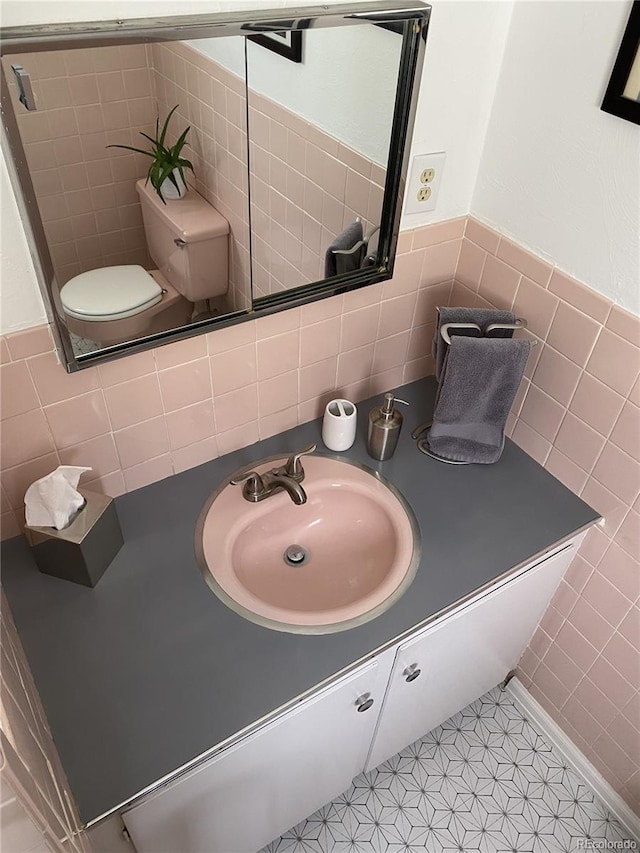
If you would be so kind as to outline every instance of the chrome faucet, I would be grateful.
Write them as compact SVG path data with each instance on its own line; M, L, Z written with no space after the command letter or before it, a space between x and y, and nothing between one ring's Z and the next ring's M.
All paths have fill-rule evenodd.
M301 484L305 476L300 457L313 453L317 446L313 444L301 451L290 456L286 463L262 474L253 471L249 471L231 480L229 484L236 485L244 484L242 493L245 500L252 502L259 502L282 490L286 491L295 505L303 505L308 498Z

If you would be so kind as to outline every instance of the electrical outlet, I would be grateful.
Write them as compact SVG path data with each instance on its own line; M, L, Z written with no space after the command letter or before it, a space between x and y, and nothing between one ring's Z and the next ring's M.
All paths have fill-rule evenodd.
M406 214L420 213L435 210L437 198L442 179L446 152L437 152L437 153L418 155L414 157L407 185L405 210Z

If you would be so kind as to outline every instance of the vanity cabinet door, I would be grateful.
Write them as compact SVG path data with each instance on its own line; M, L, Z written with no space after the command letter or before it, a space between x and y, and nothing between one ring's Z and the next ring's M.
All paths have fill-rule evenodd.
M281 717L214 756L203 764L122 815L138 853L253 853L344 791L364 768L393 660L393 649L285 713Z
M525 569L517 576L399 646L392 674L366 770L372 769L427 733L503 680L516 665L581 541L581 535L553 555Z

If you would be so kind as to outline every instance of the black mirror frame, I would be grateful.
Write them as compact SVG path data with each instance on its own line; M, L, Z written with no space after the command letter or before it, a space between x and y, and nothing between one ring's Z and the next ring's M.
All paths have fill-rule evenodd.
M55 338L69 373L173 342L353 290L391 278L393 269L410 154L409 147L414 121L431 7L418 0L404 4L401 0L375 0L366 3L304 8L305 18L282 21L282 10L266 10L256 13L198 15L5 28L0 31L1 55L78 47L106 46L139 41L165 41L237 35L248 37L261 30L267 32L343 26L366 23L378 24L402 33L403 39L391 135L378 248L378 265L252 300L252 309L198 322L181 328L150 335L134 341L103 348L95 353L75 355L67 328L58 319L55 302L54 269L13 109L2 69L2 105L3 149L11 154L6 160L39 283Z

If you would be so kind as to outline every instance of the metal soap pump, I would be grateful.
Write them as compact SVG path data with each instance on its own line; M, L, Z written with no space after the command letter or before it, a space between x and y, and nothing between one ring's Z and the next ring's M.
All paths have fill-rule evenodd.
M369 413L368 427L367 450L370 456L379 461L385 461L393 455L396 447L403 421L403 417L399 410L393 408L394 402L410 405L406 402L396 398L393 393L389 392L385 394L385 401L382 406L371 409Z

